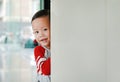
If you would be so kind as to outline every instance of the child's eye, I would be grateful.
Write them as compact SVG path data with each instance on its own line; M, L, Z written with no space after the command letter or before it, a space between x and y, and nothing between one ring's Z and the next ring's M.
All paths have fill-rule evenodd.
M38 31L33 32L36 34L37 34L40 32Z
M42 30L46 31L49 29L45 28Z

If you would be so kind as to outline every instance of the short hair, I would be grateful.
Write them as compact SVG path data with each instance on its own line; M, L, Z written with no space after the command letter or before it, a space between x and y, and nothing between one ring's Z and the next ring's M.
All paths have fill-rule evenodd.
M45 10L40 10L33 15L31 22L37 18L47 16L49 16L49 21L50 19L50 11L47 9L43 9Z

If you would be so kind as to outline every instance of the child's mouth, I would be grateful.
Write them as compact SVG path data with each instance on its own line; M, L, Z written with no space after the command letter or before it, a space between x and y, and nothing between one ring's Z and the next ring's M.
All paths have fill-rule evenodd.
M43 39L40 41L44 42L47 42L47 38Z

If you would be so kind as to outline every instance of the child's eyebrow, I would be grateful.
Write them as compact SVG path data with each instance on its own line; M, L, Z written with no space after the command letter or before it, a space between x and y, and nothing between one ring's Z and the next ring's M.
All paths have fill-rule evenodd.
M36 29L37 28L34 29L33 27L33 30L40 30L44 28L46 28L46 26L43 26L43 27Z
M32 30L36 30L38 29L34 29Z
M35 30L41 30L39 29L32 29Z

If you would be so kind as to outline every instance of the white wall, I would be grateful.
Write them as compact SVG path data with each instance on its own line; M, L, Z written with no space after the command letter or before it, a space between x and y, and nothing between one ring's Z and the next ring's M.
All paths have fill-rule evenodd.
M52 32L51 31L52 38L51 36L52 42L52 82L119 82L119 78L120 74L118 69L120 68L119 63L119 53L120 55L119 48L120 44L119 29L120 31L119 25L120 27L119 21L120 13L118 10L120 6L119 5L120 1L118 0L108 0L110 1L102 0L52 0L51 5L51 16L52 20L51 24Z
M107 41L108 39L108 45L107 43L108 47L107 45L108 52L107 56L108 60L108 82L120 82L120 0L109 0L108 3L108 26L107 28L108 32L107 37L108 37Z

